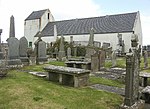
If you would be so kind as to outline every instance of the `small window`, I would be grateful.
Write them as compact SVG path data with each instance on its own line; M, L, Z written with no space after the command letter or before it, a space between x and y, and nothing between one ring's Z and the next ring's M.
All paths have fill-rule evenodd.
M32 47L32 42L29 42L29 47Z
M49 18L49 12L48 14L48 20Z

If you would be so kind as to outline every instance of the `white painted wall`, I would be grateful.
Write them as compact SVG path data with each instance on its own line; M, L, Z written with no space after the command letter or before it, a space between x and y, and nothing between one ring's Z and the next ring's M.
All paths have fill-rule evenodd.
M139 45L143 45L143 41L142 43L143 39L142 34L141 22L140 17L140 13L138 11L137 15L134 26L133 30L136 35L138 35L139 43Z
M108 34L94 34L94 41L97 41L101 42L101 47L103 43L106 42L110 43L110 46L111 44L113 50L116 50L117 48L118 40L118 36L117 38L118 33L112 33ZM129 50L130 47L131 49L131 38L132 32L128 33L119 33L122 34L122 39L124 40L125 46L125 52L128 52ZM89 41L89 36L91 35L66 35L68 36L64 36L66 41L70 42L70 36L73 36L73 41ZM50 37L42 37L43 41L47 42L45 43L49 42L53 42L54 41L54 37L52 36L48 36ZM33 39L36 40L36 39L37 38ZM58 37L60 37L59 35Z
M41 18L41 20L40 18L41 22L40 31L42 31L47 24L49 22L55 21L54 20L54 18L50 11L51 10L49 10L45 11L45 12ZM49 14L49 20L48 17L48 12Z
M24 28L24 36L27 38L28 42L33 42L34 38L34 37L39 30L39 19L34 19L36 20L29 20L25 21Z
M28 42L32 42L32 46L34 46L34 42L35 38L34 37L37 33L38 31L42 31L47 24L48 22L53 21L54 21L54 18L49 9L47 9L40 19L28 20L24 21L24 36L27 38ZM48 12L49 14L49 20L48 17Z

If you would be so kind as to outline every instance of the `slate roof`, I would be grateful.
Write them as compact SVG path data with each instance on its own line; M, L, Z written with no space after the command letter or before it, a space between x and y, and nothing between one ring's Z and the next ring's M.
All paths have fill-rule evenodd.
M41 17L45 12L46 11L49 9L44 9L46 10L33 11L25 20L25 21L28 20L40 19Z
M57 29L57 34L58 36L63 35L74 35L89 34L91 28L94 28L94 34L114 33L127 32L132 32L133 30L134 23L137 15L137 12L132 12L134 13L129 13L123 14L113 15L98 17L85 18L77 19L65 20L61 21L49 22L46 26L42 31L42 35L45 36L54 36L54 25L56 25Z

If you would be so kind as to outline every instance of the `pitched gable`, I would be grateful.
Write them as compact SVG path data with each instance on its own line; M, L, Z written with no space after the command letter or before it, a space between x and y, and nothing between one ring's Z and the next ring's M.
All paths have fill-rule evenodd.
M44 9L46 10L34 11L25 19L25 21L28 20L40 19L41 17L45 12L46 11L49 9Z

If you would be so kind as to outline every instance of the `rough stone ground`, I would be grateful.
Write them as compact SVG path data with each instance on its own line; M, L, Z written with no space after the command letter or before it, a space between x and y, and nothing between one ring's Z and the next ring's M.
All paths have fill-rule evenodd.
M114 79L112 80L120 79L125 76L123 75L122 75L125 71L125 69L115 68L111 69L103 69L102 71L96 72L91 74L92 76L101 77L109 79ZM110 86L98 84L96 84L89 87L96 89L97 90L102 90L114 93L119 94L123 96L125 95L125 89L123 88L121 88ZM150 109L150 104L146 103L145 102L145 106L144 109Z
M125 95L125 89L123 88L114 87L105 85L97 84L93 85L89 87L92 88L99 90L102 90L114 93L119 94L123 96Z

